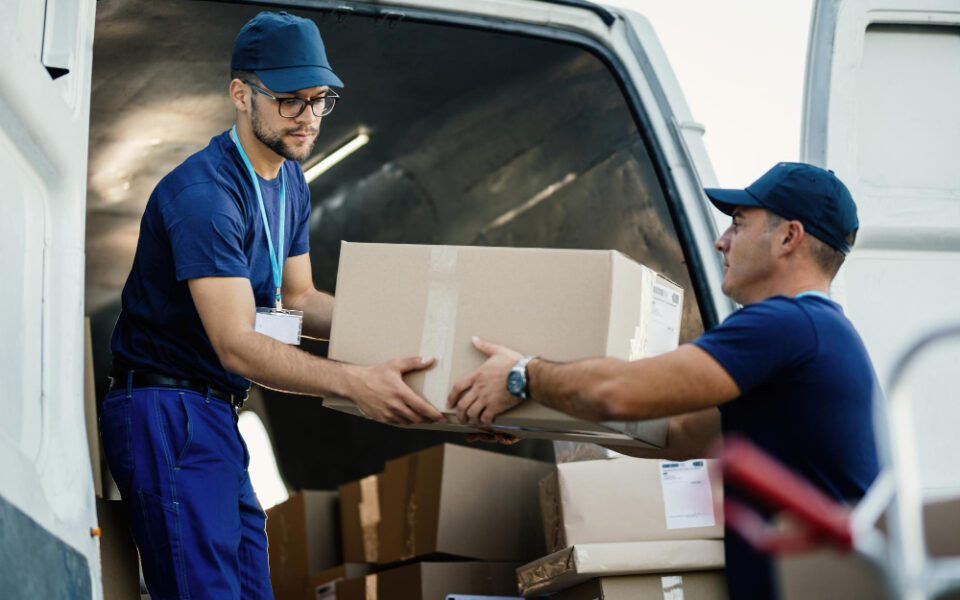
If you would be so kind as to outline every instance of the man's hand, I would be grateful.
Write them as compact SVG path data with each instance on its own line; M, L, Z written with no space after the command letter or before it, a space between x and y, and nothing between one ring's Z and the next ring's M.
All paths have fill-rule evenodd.
M448 397L448 407L457 409L458 419L463 423L473 423L492 424L496 416L520 404L524 400L509 393L506 388L507 377L510 371L522 355L514 350L473 337L473 346L490 358L476 370L459 381L454 385Z
M359 375L351 392L351 396L363 414L378 421L389 424L411 424L445 420L443 414L425 400L413 392L402 379L403 374L412 371L426 369L434 363L434 359L414 357L394 360L368 367L360 367Z

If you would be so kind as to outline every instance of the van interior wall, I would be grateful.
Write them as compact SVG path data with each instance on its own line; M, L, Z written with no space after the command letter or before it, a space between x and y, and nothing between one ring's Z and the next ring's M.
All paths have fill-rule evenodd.
M314 155L325 155L362 131L371 137L368 144L312 183L311 255L317 287L334 291L340 240L382 242L616 249L658 270L691 291L691 282L672 221L641 136L616 80L601 59L579 47L520 35L402 20L398 22L293 9L319 23L333 68L345 82L342 101L323 123ZM162 176L233 123L234 111L226 95L230 50L237 31L258 9L211 2L115 0L98 4L91 120L87 247L87 309L92 318L99 397L103 396L110 358L109 337L119 309L119 294L132 262L140 216L153 187ZM378 470L387 458L445 441L463 442L463 436L401 430L371 423L321 408L318 400L264 390L260 412L271 433L281 473L292 488L327 488ZM703 331L693 292L686 295L683 342ZM528 441L501 451L550 459L553 451L548 443ZM325 343L307 343L306 349L324 355Z

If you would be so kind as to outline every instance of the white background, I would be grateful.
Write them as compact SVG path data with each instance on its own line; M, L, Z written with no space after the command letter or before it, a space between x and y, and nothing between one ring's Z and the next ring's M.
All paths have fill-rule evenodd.
M804 73L812 0L599 0L603 4L631 9L645 16L655 29L674 70L695 120L706 126L704 140L721 187L742 187L749 184L777 162L798 160Z

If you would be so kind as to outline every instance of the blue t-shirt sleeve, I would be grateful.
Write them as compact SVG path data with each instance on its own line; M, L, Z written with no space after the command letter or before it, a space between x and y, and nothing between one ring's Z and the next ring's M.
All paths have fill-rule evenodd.
M746 393L785 370L810 358L816 351L816 333L808 317L788 299L775 298L744 307L730 316L721 324L705 333L692 342L716 359L738 385L742 393Z
M310 201L309 188L305 180L302 169L294 162L294 175L297 179L299 189L297 219L292 223L293 229L291 240L291 244L288 256L298 256L309 252L309 223L311 206Z
M178 281L209 276L224 276L249 277L249 263L243 251L244 230L244 215L234 198L215 182L191 184L162 205L161 210L174 258L176 277Z

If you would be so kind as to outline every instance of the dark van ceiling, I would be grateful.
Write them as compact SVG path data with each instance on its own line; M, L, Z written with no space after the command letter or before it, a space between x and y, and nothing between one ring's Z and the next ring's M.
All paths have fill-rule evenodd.
M615 79L596 56L576 46L524 36L451 26L291 9L318 22L333 67L345 83L342 100L322 124L315 154L325 155L362 131L370 135L370 143L312 183L311 254L315 280L319 288L333 291L340 240L618 249L671 277L687 289L684 340L702 330L682 252L647 151ZM91 108L87 232L86 303L92 322L98 383L103 384L109 364L109 336L119 310L119 294L132 262L140 216L153 187L160 178L234 122L234 110L227 97L230 52L237 30L260 9L226 3L179 0L100 0L97 14ZM462 437L392 429L320 408L317 400L266 392L261 413L267 417L283 475L292 487L328 487L379 469L384 458L445 440L462 441ZM512 447L510 452L549 457L549 444L529 441ZM323 343L308 348L324 354Z

